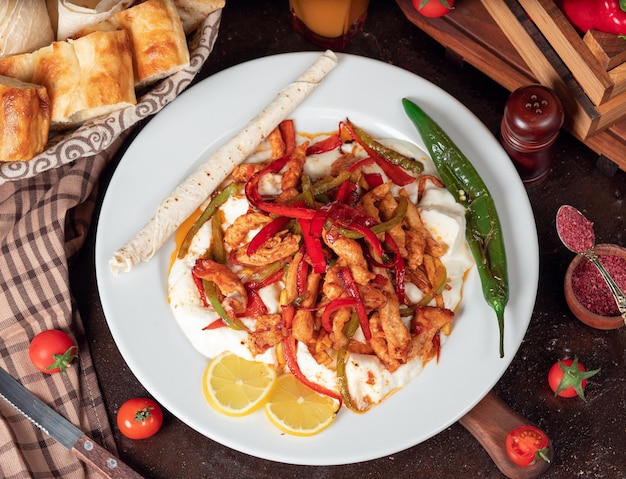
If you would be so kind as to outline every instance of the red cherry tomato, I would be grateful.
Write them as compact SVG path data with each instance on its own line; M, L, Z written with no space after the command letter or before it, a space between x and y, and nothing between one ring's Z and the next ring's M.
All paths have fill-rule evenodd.
M596 374L599 370L587 371L583 365L578 362L578 358L566 359L560 360L553 364L548 373L548 381L550 388L554 391L556 396L567 398L578 396L585 401L584 390L588 380L586 379Z
M417 12L426 17L435 18L443 16L453 9L454 4L454 0L412 0L413 6Z
M516 428L510 431L506 438L506 450L511 461L520 466L525 467L532 465L538 460L543 460L550 462L548 457L549 447L549 441L547 435L540 429L534 426L529 425L525 425Z
M151 399L147 398L133 398L122 404L117 413L117 424L120 431L127 437L131 439L143 439L151 437L158 432L162 425L163 419L162 411L159 405Z
M50 374L60 372L65 373L67 368L70 364L77 356L77 348L74 342L67 333L60 330L46 330L37 334L32 340L29 346L29 356L32 363L39 371Z

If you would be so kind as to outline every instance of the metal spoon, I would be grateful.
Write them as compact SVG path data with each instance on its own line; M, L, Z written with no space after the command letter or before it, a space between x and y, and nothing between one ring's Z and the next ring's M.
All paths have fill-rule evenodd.
M599 260L595 252L595 237L592 227L593 223L586 219L582 213L573 207L568 205L563 205L558 209L556 222L558 235L565 247L576 254L580 254L590 261L597 269L606 282L614 298L621 316L626 324L626 295L612 277ZM571 244L566 237L563 221L564 214L574 215L575 227L579 227L587 230L578 232L581 233L586 232L589 236L589 241L590 245L585 249L578 249Z

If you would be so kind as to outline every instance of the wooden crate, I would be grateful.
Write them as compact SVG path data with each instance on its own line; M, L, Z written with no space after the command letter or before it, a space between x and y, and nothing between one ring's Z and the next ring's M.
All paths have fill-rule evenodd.
M507 0L501 1L481 0L483 5L513 45L535 76L542 84L552 87L565 102L572 124L571 128L579 138L586 139L607 128L626 117L626 63L620 63L624 48L619 51L614 50L620 43L610 42L608 36L593 32L582 37L562 13L552 0Z
M410 0L396 0L402 11L411 22L445 47L447 55L454 61L467 62L484 73L509 91L531 83L543 83L556 88L566 107L566 120L564 128L604 159L626 171L626 118L616 119L614 124L607 123L598 128L601 121L607 122L607 117L602 118L602 112L586 95L551 46L528 17L519 3L504 1L510 25L518 25L517 35L526 39L525 45L534 50L536 62L546 55L546 48L551 51L549 55L555 66L546 58L543 63L549 73L539 78L519 52L522 47L511 33L506 34L484 6L492 0L459 0L457 8L442 18L429 19L418 14L413 8ZM596 37L602 44L603 64L607 64L607 70L620 63L621 49L612 49L606 40ZM530 40L529 30L542 42L538 47L535 40ZM512 9L513 17L520 20L513 21L510 15Z

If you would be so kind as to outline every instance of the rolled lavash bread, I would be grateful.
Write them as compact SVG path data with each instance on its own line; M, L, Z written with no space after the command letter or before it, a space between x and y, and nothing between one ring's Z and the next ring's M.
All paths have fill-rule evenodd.
M158 206L155 216L127 243L115 252L109 263L112 273L128 272L141 261L148 261L185 220L207 199L232 171L234 167L246 160L278 125L291 114L294 110L321 82L326 75L337 65L338 59L332 51L328 50L315 61L299 78L282 89L274 100L249 122L247 126L211 155L168 196Z
M49 98L45 87L24 82L10 77L0 76L0 162L26 161L43 151L48 140L51 111Z
M225 6L225 0L173 0L181 20L185 33L188 34L196 29L210 13Z
M49 44L55 39L45 0L0 0L0 58L12 55L30 52Z
M107 20L117 13L133 4L133 0L57 0L56 5L49 3L50 13L50 17L54 19L56 24L56 40L61 41L73 36L77 32Z

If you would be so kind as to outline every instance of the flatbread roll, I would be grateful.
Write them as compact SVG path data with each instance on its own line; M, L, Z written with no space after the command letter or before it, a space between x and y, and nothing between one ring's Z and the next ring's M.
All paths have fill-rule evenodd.
M155 216L127 243L115 252L109 263L112 273L128 272L141 261L148 261L185 220L204 202L232 171L234 167L241 163L251 155L268 135L319 85L324 77L337 65L338 59L332 51L328 50L315 61L298 79L284 87L273 101L248 123L246 127L211 155L165 199L158 206Z
M78 31L105 21L112 17L118 12L130 6L134 0L58 0L54 14L56 20L57 28L56 40L61 41L71 37Z
M182 22L185 33L188 34L195 30L204 20L212 12L225 6L225 0L173 0Z
M16 54L31 52L51 43L55 39L45 0L0 0L0 58Z
M187 42L180 18L172 0L148 0L139 4L115 14L115 21L117 25L128 33L132 46L135 74L136 88L141 88L168 76L188 66L190 60Z
M43 151L48 140L51 110L49 98L45 87L24 82L10 77L0 76L0 137L0 162L26 161Z

